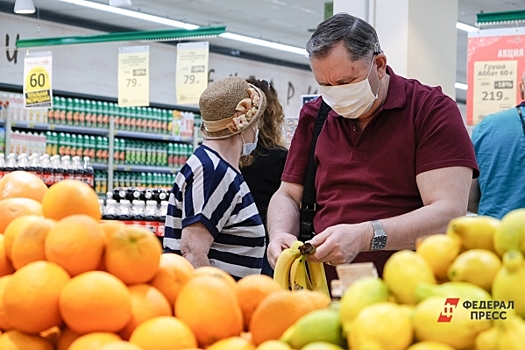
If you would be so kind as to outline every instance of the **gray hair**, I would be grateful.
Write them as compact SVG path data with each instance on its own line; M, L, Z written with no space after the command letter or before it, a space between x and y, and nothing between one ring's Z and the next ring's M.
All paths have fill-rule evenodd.
M353 16L347 13L337 13L319 24L306 45L306 50L310 58L322 58L326 57L331 49L343 40L349 54L349 58L354 61L366 58L373 54L377 54L382 52L377 34L375 30L370 24L359 18Z

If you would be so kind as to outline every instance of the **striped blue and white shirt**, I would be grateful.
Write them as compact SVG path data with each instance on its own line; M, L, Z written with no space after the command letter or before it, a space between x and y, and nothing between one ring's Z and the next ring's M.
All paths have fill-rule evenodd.
M216 152L205 145L200 145L177 174L173 188L170 194L165 226L164 245L164 251L180 254L180 241L182 229L194 223L199 222L205 226L214 238L208 254L210 264L227 272L237 279L250 274L260 274L265 247L265 230L260 216L247 184L244 180L242 174L235 169Z

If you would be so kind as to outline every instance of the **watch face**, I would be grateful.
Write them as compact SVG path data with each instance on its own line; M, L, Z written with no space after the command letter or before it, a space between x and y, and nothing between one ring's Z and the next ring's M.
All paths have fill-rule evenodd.
M384 248L386 245L387 237L386 235L383 235L379 236L375 236L373 240L373 245L372 250L376 250Z

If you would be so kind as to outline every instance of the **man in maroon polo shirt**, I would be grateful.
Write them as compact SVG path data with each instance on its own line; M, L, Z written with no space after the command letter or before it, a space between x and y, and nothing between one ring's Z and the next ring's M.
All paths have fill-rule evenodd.
M311 67L321 91L322 98L331 108L317 141L315 156L317 167L315 182L317 209L313 222L316 235L310 242L317 248L311 259L332 265L369 261L374 262L380 274L387 259L393 252L404 249L415 249L415 241L420 236L444 232L450 219L466 214L470 182L479 174L472 145L456 103L442 92L441 88L426 86L415 80L397 76L387 64L387 59L381 50L376 32L369 24L348 14L339 13L320 24L307 44ZM270 238L268 253L270 263L274 265L280 252L296 240L299 232L299 208L315 121L321 102L320 98L306 104L301 111L298 125L291 144L280 188L272 198L268 211L268 223ZM327 269L327 276L334 277L334 269Z

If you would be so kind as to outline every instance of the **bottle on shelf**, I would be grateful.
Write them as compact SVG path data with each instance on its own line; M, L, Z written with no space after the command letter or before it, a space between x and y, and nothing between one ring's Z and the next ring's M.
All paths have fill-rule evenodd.
M64 180L65 176L65 171L61 163L60 155L54 155L50 157L50 158L53 175L53 183L56 183L61 181Z
M132 206L132 220L137 221L144 221L145 218L144 213L145 205L145 201L141 200L134 200L131 202Z
M73 176L73 179L84 182L84 168L82 162L81 157L77 156L73 156L72 158L71 165L71 169L70 171Z
M6 175L10 173L11 172L18 170L18 165L16 159L16 154L12 153L9 153L6 160L6 163L4 171L4 175Z
M38 153L32 153L30 157L29 158L29 165L27 170L31 173L43 180L44 180L43 173L43 168L40 162L39 156Z
M17 162L17 166L18 170L28 171L29 166L29 162L28 157L26 153L21 153L18 157Z
M54 183L53 174L53 170L49 154L44 154L41 156L41 160L40 162L42 167L43 179L44 183L49 187L50 186Z
M4 175L5 171L6 163L4 155L4 153L0 153L0 177L1 179Z
M103 219L110 220L115 220L118 218L117 215L117 210L118 204L116 200L115 199L111 199L107 198L105 202L106 202L104 210L104 214Z
M73 171L71 162L71 158L69 155L65 155L60 158L60 160L61 166L64 172L64 179L67 180L73 180L75 179L75 175Z
M83 162L84 176L84 180L87 184L93 188L95 187L95 172L93 167L90 162L90 158L89 156L85 156L83 157L84 163Z
M121 199L117 207L117 219L120 220L126 221L131 220L131 203L129 200L125 199Z

